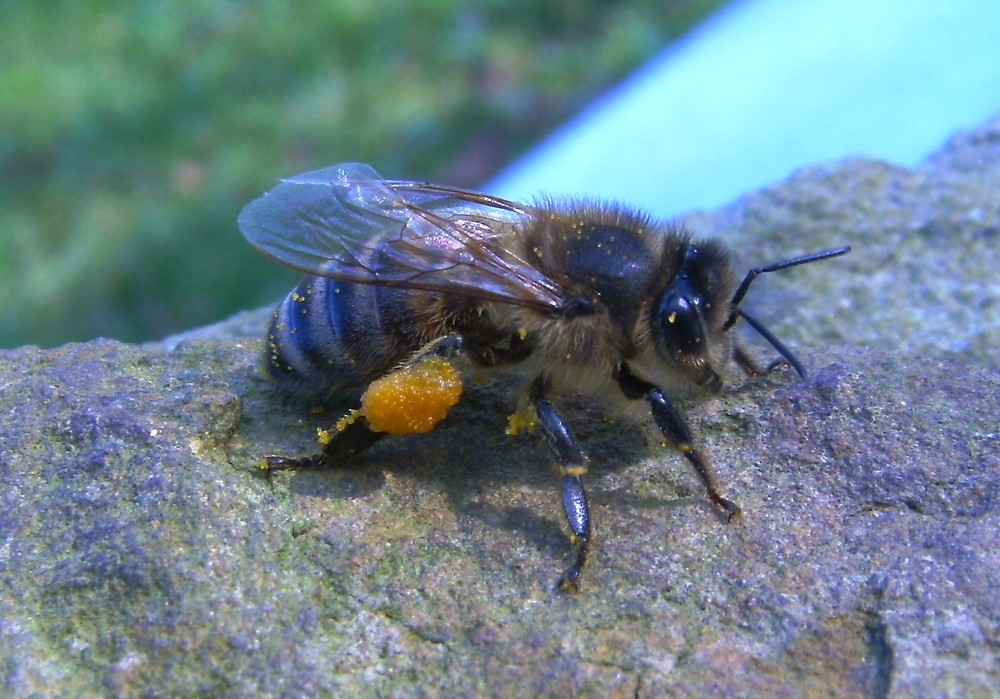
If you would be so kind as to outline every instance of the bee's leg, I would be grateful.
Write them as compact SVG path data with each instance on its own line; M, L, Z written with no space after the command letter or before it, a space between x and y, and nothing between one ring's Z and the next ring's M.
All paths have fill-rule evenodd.
M702 456L700 452L693 444L693 440L690 430L681 414L659 388L654 388L647 396L655 422L666 438L687 458L702 481L712 502L724 510L730 520L741 512L737 505L720 494L715 473L708 462Z
M628 371L624 365L620 370L617 379L625 396L631 399L645 398L649 404L653 418L664 437L682 453L692 466L704 485L711 501L725 511L729 520L740 514L740 508L734 503L721 495L714 471L698 449L694 446L692 434L682 415L659 387L634 377Z
M410 363L415 363L428 356L438 356L450 361L454 360L465 361L473 366L483 368L495 367L501 364L513 364L523 360L530 354L531 346L517 335L507 338L506 344L494 345L481 343L466 335L458 334L450 334L437 339L422 348L410 359Z
M321 453L304 457L265 456L265 462L267 470L282 470L312 468L323 468L338 465L373 445L388 433L372 430L365 418L359 416L349 421L330 436ZM412 355L406 363L408 367L434 355L451 361L466 362L476 366L492 366L501 360L492 349L484 347L461 334L451 334L439 338L427 344Z
M746 351L743 347L737 345L733 351L733 359L749 379L758 379L766 376L779 367L790 365L788 361L784 357L780 357L774 360L766 366L762 366L752 357Z
M752 316L741 310L736 310L732 318L741 317L779 352L781 359L771 363L766 371L770 371L783 363L790 365L802 379L806 377L806 371L804 366L794 354L772 333L759 321ZM745 353L741 351L738 345L732 358L746 370L748 365L743 362L750 359ZM749 371L748 375L753 376ZM748 363L753 364L752 360Z
M408 363L415 363L428 356L436 356L450 360L470 355L469 348L470 343L464 335L458 334L450 334L439 338L422 347L416 354L411 357Z
M295 458L276 456L265 457L266 466L269 471L280 470L314 468L323 468L338 465L370 447L388 433L372 431L364 419L356 419L331 436L330 440L325 444L321 453L311 456Z
M566 591L576 591L579 586L579 579L587 558L591 537L589 506L583 484L582 476L586 471L586 458L564 419L556 411L548 399L539 397L534 400L538 423L547 443L558 461L562 475L562 498L564 511L571 531L571 538L575 551L574 561L558 581L559 588Z

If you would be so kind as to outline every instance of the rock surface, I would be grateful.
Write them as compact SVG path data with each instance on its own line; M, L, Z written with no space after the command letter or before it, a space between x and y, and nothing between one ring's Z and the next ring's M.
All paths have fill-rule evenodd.
M256 368L262 343L223 326L202 338L143 348L105 340L44 351L29 347L0 352L0 686L4 695L125 696L792 696L992 696L1000 682L1000 372L995 349L1000 338L1000 121L956 138L917 172L863 160L814 168L719 212L689 217L690 227L729 239L744 267L842 243L856 246L851 256L758 279L750 298L756 314L798 350L812 374L802 382L780 373L757 383L737 383L719 399L682 404L728 495L743 507L743 518L727 524L710 508L683 460L632 425L608 422L584 402L571 399L568 412L593 461L588 483L598 541L579 594L566 597L552 588L568 554L555 473L536 438L503 435L510 407L500 385L474 386L443 427L428 435L385 440L342 470L266 474L259 467L262 454L311 451L316 433L339 415L314 415L275 392ZM264 325L264 314L240 317L239 328Z

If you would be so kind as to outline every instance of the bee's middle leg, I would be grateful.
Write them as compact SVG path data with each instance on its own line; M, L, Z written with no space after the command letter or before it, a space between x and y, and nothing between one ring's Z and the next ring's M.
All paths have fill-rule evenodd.
M574 561L558 581L559 588L566 591L578 590L580 577L588 556L591 538L591 524L588 500L584 489L582 476L586 471L586 458L564 419L558 413L547 398L535 398L535 406L538 422L547 443L558 461L562 475L562 500L565 513L571 532L571 539L575 552Z

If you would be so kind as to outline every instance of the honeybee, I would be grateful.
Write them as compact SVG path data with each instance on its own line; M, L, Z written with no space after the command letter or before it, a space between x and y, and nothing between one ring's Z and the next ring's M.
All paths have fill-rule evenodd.
M628 208L591 202L526 205L467 190L412 181L384 179L366 164L347 163L289 178L244 208L238 220L242 233L256 248L309 275L276 309L267 340L266 359L270 373L285 384L327 395L358 392L375 380L435 358L464 373L494 373L518 376L516 424L529 423L540 431L562 474L562 504L570 530L573 558L557 584L563 589L577 589L593 538L584 480L589 460L554 401L567 392L589 395L618 411L645 402L656 426L694 468L710 499L731 520L741 509L722 494L712 467L694 442L691 430L670 398L680 394L721 392L730 360L753 378L788 363L803 377L806 371L792 353L760 323L739 307L757 275L846 254L849 246L819 252L752 269L738 285L726 249L714 240L696 240L683 228L656 222ZM375 443L384 434L363 417L342 421L319 455L301 458L268 457L270 468L320 467L335 464ZM760 333L781 355L771 366L758 367L731 332L741 318Z

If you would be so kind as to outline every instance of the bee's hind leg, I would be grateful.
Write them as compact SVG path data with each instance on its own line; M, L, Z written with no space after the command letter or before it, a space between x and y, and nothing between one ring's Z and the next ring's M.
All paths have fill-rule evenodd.
M531 345L518 335L513 335L505 339L505 342L494 344L483 344L466 335L458 334L450 334L439 338L422 347L411 359L410 364L428 356L435 356L480 368L496 367L502 364L515 364L526 358L531 353Z
M351 422L331 436L320 453L305 457L293 457L271 456L265 457L266 468L270 471L295 469L324 468L337 465L355 456L375 444L388 433L373 431L362 417Z
M373 429L360 408L350 413L338 423L336 429L327 434L322 451L314 455L302 457L266 456L263 465L268 471L281 470L322 468L340 465L373 445L388 434L395 433L400 434L405 433ZM449 362L479 366L491 366L498 362L493 349L482 347L462 334L449 334L430 342L411 355L408 359L387 376L395 375L432 357L439 357Z
M339 465L375 444L383 437L394 432L373 429L359 408L351 412L337 424L337 429L329 433L321 452L312 456L300 457L265 456L265 468L270 471L279 470L324 468ZM482 347L462 334L449 334L431 341L415 352L403 363L387 376L395 375L432 357L439 357L449 362L479 366L490 366L498 362L492 349Z

